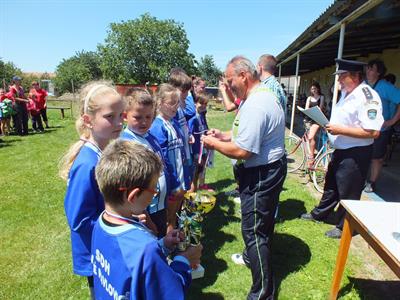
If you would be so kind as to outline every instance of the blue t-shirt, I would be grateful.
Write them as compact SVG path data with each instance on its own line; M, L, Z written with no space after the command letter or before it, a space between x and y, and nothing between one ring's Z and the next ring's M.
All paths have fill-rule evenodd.
M182 153L184 153L183 146L182 138L178 135L177 131L179 130L177 126L174 122L165 120L161 116L157 116L153 122L151 127L149 131L155 138L161 147L167 170L168 178L167 179L168 185L173 193L179 189L185 189L184 173L183 168L183 160Z
M121 138L125 140L132 140L139 143L143 145L147 148L151 150L158 155L160 159L164 164L164 168L159 177L157 184L157 190L159 193L153 197L152 201L147 208L148 212L151 214L155 213L166 208L166 202L168 194L167 181L167 176L166 171L165 160L163 155L162 150L156 139L149 133L143 134L145 135L140 135L132 131L127 127L121 134Z
M188 123L191 118L195 117L196 113L196 108L193 96L190 91L186 99L185 100L186 105L184 110L184 114L187 121Z
M83 276L92 276L92 268L90 258L92 231L95 223L101 213L104 209L104 201L95 178L95 168L100 157L101 153L99 149L87 142L81 149L71 167L67 184L67 189L64 202L65 212L69 226L71 230L71 236L73 267L74 273Z
M281 158L285 154L284 145L285 123L284 112L280 102L274 94L267 88L260 84L252 90L250 94L246 100L242 102L232 128L232 136L235 144L242 149L252 153L249 159L244 161L244 167L255 167L271 163Z
M384 119L386 121L390 119L396 114L397 106L400 102L400 90L390 83L382 79L377 82L373 88L377 92L381 99ZM386 130L390 128L384 128L381 130Z
M191 119L189 122L189 133L194 136L194 140L195 140L194 144L192 144L192 149L194 157L197 158L200 153L201 137L203 133L204 135L207 129L205 121L205 115L203 114L196 113L196 117ZM205 148L202 150L205 151Z
M160 300L165 299L184 299L185 293L191 282L191 270L188 260L182 256L175 257L172 263L168 265L165 254L156 237L144 226L136 222L119 226L107 226L101 216L93 229L92 256L95 296L96 300L113 299L133 299L137 300L148 299Z

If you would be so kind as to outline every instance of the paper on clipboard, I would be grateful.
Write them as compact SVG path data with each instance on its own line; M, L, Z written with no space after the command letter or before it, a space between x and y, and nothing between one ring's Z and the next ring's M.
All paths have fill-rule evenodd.
M302 107L298 106L297 105L298 110L299 110L313 120L318 124L323 127L329 123L329 121L326 117L322 112L318 106L315 106L311 108L307 109L303 109Z

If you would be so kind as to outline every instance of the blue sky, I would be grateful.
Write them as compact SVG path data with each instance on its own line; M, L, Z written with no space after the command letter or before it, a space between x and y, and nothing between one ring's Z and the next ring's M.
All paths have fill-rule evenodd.
M216 0L212 1L180 0L171 1L109 0L51 0L0 0L0 56L3 61L10 61L26 72L53 72L62 59L72 57L78 50L95 51L98 44L104 41L110 23L125 20L134 19L147 12L159 19L172 19L183 24L190 42L189 52L193 53L198 60L206 54L212 55L218 67L223 68L229 59L241 53L254 61L261 55L267 53L277 55L282 51L318 17L334 1L330 0L263 0Z

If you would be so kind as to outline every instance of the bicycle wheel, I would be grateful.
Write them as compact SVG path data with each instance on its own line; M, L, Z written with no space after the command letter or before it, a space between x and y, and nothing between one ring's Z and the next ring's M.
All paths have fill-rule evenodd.
M330 149L317 159L313 167L312 174L312 178L314 186L320 193L323 193L325 180L325 176L330 162L332 157L332 152L333 154L334 150Z
M287 171L291 173L296 171L302 167L304 165L306 158L304 146L299 138L292 136L285 136L285 149L287 157Z

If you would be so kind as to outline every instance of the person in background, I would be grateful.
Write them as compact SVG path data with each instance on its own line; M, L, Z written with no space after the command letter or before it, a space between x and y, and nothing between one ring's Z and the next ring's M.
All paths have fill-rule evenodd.
M313 82L310 88L310 95L306 101L305 109L308 109L317 106L322 110L320 111L325 111L325 100L324 95L322 95L320 86L318 82ZM317 123L308 117L305 117L305 124L309 129L307 137L309 142L310 150L308 161L308 165L311 167L314 163L314 156L315 152L316 144L315 138L317 134L320 127Z
M156 94L156 99L158 106L158 114L151 126L150 133L154 136L161 147L168 174L168 184L171 194L168 199L167 210L167 233L176 228L177 220L176 214L179 210L186 190L184 175L183 157L184 153L183 148L184 147L181 135L177 132L181 130L173 119L180 105L180 91L169 84L161 84Z
M16 112L17 113L12 116L15 129L18 135L25 136L23 135L28 135L28 121L29 117L28 113L27 106L28 101L25 95L23 87L21 85L21 77L15 75L12 79L12 83L13 83L10 87L9 91L6 96L13 101L13 105Z
M393 132L392 127L400 118L400 89L397 88L392 84L383 79L384 75L386 72L386 68L382 60L376 59L368 62L366 74L368 85L377 92L380 97L382 104L384 122L380 131L379 137L374 141L371 166L369 179L367 180L364 191L368 193L374 192L377 179L378 179L383 165L385 155Z
M274 75L276 71L277 60L273 55L265 54L260 57L257 65L257 69L261 82L274 93L277 97L279 101L285 112L286 117L286 111L287 101L285 92L282 86L279 82Z
M41 118L40 123L42 119L44 123L46 128L49 128L48 120L47 115L47 108L46 99L48 95L47 91L44 89L42 89L37 81L33 81L32 83L32 87L29 93L32 95L35 95L37 104L37 107L39 111L39 114L38 119Z
M336 59L338 68L334 75L338 73L341 87L341 97L332 112L331 118L326 128L331 145L335 150L332 155L325 178L324 192L318 205L309 213L302 214L301 219L312 221L323 221L333 212L340 200L345 199L359 200L364 186L371 160L374 139L378 137L383 123L382 106L379 95L363 81L363 71L365 64L361 62L341 59ZM325 233L328 238L341 238L344 223L345 211L343 207L339 206L337 213L338 218L335 227Z
M0 88L0 113L1 115L0 120L0 124L1 134L4 135L9 135L11 130L11 125L10 123L11 117L15 112L12 105L12 100L8 99L6 95L6 93L4 89Z
M148 132L155 117L156 109L156 104L149 92L147 90L139 88L130 88L125 93L124 98L127 104L126 111L126 116L127 126L121 135L121 138L125 140L132 140L143 145L158 155L163 163L165 160L161 148L155 137L150 133ZM167 205L167 198L169 194L167 186L168 174L165 166L160 173L157 185L157 194L153 196L153 200L147 208L151 221L155 223L155 227L153 230L158 237L162 237L166 235L167 219L167 215L166 211Z
M71 245L74 274L87 277L89 287L93 300L93 267L91 263L91 250L92 232L94 225L104 208L104 201L99 189L95 176L95 168L103 150L111 140L119 137L122 127L125 103L114 87L104 82L92 82L82 89L81 96L81 107L80 114L76 122L76 127L79 137L79 141L72 145L63 158L60 164L60 177L67 180L67 188L64 201L64 207L71 235Z

